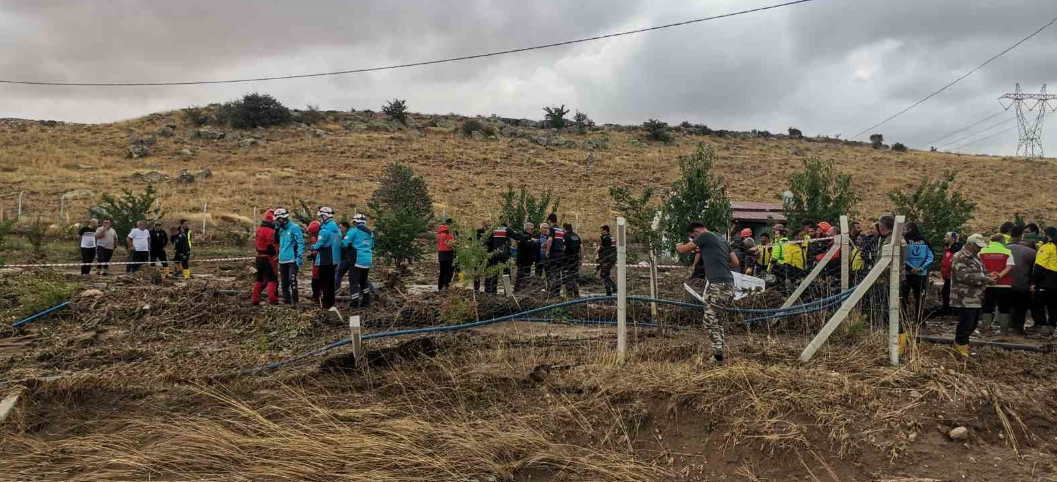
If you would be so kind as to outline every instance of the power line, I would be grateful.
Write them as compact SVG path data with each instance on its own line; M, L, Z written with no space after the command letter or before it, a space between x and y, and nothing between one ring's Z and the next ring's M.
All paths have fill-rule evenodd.
M1016 129L1016 126L1011 128L1007 129L977 140L969 143L958 146L949 150L959 150L965 147L971 146L984 141L1005 133L1009 132Z
M935 140L925 143L929 146L934 146L936 143L953 135L969 129L1006 112L1007 111L1000 111L984 118L979 121L967 126L945 135Z
M960 137L953 141L947 142L935 147L935 148L939 149L966 141L970 138L975 137L981 134L997 127L1006 125L1011 121L1016 121L1017 117L1010 117L997 124L989 126L985 129Z
M1010 51L1014 49L1024 42L1032 38L1056 22L1057 22L1057 17L1054 17L1051 21L1006 49L987 60L978 66L949 83L943 87L899 112L849 138L854 139L869 131L881 126L932 98L949 88Z
M134 86L167 86L240 83L295 79L363 73L423 66L483 58L570 45L682 26L763 11L810 2L815 0L796 0L778 4L680 22L567 41L479 54L426 61L356 69L307 74L220 80L160 82L69 82L6 80L0 79L0 83L47 86L117 87Z

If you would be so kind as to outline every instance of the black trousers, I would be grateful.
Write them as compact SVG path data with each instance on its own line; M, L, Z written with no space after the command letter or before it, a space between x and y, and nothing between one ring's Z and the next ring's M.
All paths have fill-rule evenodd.
M1011 300L1012 288L1002 288L990 287L985 289L982 307L982 314L993 314L997 305L999 314L1009 314L1011 310Z
M284 303L288 305L296 305L299 301L299 294L297 277L299 269L296 262L280 263L281 288L282 290Z
M81 256L81 275L89 275L91 270L91 264L94 260L96 255L97 248L80 248Z
M515 292L520 292L531 283L532 264L526 265L518 265L516 272L515 286L514 288Z
M368 279L369 268L362 268L353 266L350 272L350 308L356 308L360 307L367 308L370 304L370 286Z
M145 262L149 261L149 251L132 251L130 258L130 262ZM143 264L127 264L127 273L134 273L138 271Z
M334 306L335 298L335 283L336 265L318 265L319 276L318 283L321 294L321 304L324 309L328 309Z
M567 295L573 297L579 297L580 293L578 285L580 268L580 259L577 257L565 258L563 269L563 281L566 288Z
M181 266L185 270L189 269L189 262L190 252L180 253L182 252L175 252L173 260L174 264Z
M913 310L911 319L916 320L921 309L922 295L927 288L928 284L928 277L920 275L907 274L905 283L901 283L901 296L902 306L906 309L912 294L914 301Z
M272 283L276 282L278 278L270 257L266 256L258 256L255 261L256 269L256 281L259 283Z
M1032 315L1036 325L1053 327L1057 326L1057 290L1042 289L1037 288L1033 295L1033 308Z
M563 282L564 268L564 258L553 258L546 263L545 267L549 288L550 296L556 298L561 296L561 289Z
M955 335L955 342L960 345L968 345L970 340L970 336L977 327L980 318L981 308L958 308L958 313L959 319Z
M441 259L439 262L440 269L438 279L438 290L442 290L449 287L454 277L455 272L454 265L454 259Z
M104 273L108 272L109 267L109 263L112 258L114 250L101 247L97 247L97 271L101 270Z
M155 262L160 261L163 267L168 267L166 250L165 252L165 249L155 250L150 252L150 256L151 266L155 266Z
M1010 324L1010 328L1024 328L1028 311L1033 309L1032 296L1031 291L1018 291L1014 290L1010 295L1011 301L1011 310L1012 314ZM1035 314L1033 310L1033 319Z
M606 295L611 296L617 292L617 286L612 277L613 264L609 262L602 262L599 267L600 269L600 275L606 291Z

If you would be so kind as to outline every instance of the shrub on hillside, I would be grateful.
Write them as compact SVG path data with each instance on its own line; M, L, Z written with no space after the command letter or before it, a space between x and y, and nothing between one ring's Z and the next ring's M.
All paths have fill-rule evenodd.
M670 142L673 139L670 133L668 124L655 119L650 119L643 123L642 127L647 131L647 135L649 139L666 143Z
M224 114L217 119L224 117L233 128L245 128L266 127L285 124L291 120L291 112L276 99L268 94L253 93L245 95L242 99L225 104L220 110Z
M542 223L547 215L557 211L560 205L560 198L556 196L549 190L543 191L538 199L522 185L519 192L515 192L513 185L508 185L508 190L501 195L500 204L500 213L504 221L508 222L510 227L520 230L526 221L538 226Z
M580 134L586 133L589 128L594 126L595 122L588 117L588 115L577 110L573 120L573 122Z
M730 203L724 178L714 171L715 161L714 151L699 144L693 154L678 156L680 175L670 186L664 200L661 227L667 239L671 240L684 239L689 224L694 221L703 222L709 229L720 233L725 232L729 224L731 213ZM692 260L692 256L679 256L687 265ZM669 244L666 249L671 252L673 246Z
M883 135L879 134L872 134L869 138L874 149L879 149L883 147L884 140Z
M903 144L898 142L891 147L892 150L898 152L907 152L908 148Z
M325 121L326 115L319 109L318 105L307 104L306 109L302 115L302 122L307 125L312 125Z
M406 124L408 111L406 103L406 100L394 99L386 103L382 108L382 112L386 115L389 120L396 120Z
M788 133L789 137L794 138L801 138L803 137L802 133L798 128L794 127L789 127L788 129Z
M689 129L693 128L693 124L688 121L683 121L680 125L680 127L685 129Z
M208 112L205 108L197 106L191 106L180 110L181 111L184 121L194 126L198 127L205 126L210 121L210 116Z
M434 214L433 209L433 201L426 182L422 177L416 176L411 167L399 162L393 162L386 167L382 176L379 180L379 187L375 190L370 199L370 204L392 211L408 210L411 214L427 221L431 220Z
M470 137L474 131L478 131L487 136L496 135L496 130L491 124L480 121L476 119L469 119L460 126L460 130L461 134L467 137Z
M544 125L549 128L564 128L567 123L565 117L570 111L563 105L556 107L544 107L545 114Z

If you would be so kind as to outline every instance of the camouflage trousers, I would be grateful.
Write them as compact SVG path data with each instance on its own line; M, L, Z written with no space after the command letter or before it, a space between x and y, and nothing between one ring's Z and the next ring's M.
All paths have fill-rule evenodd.
M713 284L708 285L705 291L705 297L703 323L705 329L710 337L714 353L722 353L724 349L724 332L722 323L720 319L723 309L730 306L734 297L734 284Z

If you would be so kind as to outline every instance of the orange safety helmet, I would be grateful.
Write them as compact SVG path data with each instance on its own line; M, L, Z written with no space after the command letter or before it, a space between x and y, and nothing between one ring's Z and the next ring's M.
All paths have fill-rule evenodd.
M820 231L824 233L826 232L832 227L830 223L824 221L817 224Z
M751 238L753 235L751 228L744 228L741 232L741 237L744 238Z

